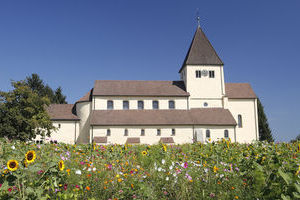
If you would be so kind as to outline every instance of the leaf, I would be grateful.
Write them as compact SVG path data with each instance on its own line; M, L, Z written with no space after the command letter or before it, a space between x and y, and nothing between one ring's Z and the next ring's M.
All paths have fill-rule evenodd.
M285 173L280 169L278 171L279 175L283 178L287 185L288 183L288 186L291 182L292 181L289 175Z
M281 194L281 198L284 200L291 200L290 196L286 196L283 194Z
M294 192L293 191L293 196L298 199L300 199L300 193Z
M296 183L294 185L298 193L300 193L300 185Z

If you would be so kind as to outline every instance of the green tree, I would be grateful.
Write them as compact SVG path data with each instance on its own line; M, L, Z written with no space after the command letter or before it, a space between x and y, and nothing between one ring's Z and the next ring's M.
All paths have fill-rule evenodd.
M300 133L296 138L290 141L292 143L298 141L300 141Z
M49 98L50 102L51 103L62 104L66 104L66 96L62 94L62 88L60 87L58 87L55 91L48 85L43 82L43 80L41 80L38 74L32 74L31 76L27 77L26 78L25 83L35 92L39 95L45 97L45 96Z
M263 105L262 105L260 100L258 99L257 103L258 109L258 115L259 133L259 139L260 141L264 141L265 140L269 142L273 142L274 141L271 130L269 126L267 118L265 114Z
M16 82L12 81L13 90L8 92L4 92L0 91L0 137L6 137L9 139L16 139L24 141L30 140L34 139L37 135L46 136L44 135L50 136L51 131L55 129L46 110L46 108L50 103L49 99L40 95L32 90L24 81L18 81Z

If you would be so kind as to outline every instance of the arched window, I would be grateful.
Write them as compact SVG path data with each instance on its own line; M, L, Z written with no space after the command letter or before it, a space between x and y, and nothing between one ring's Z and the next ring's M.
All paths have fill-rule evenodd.
M157 136L160 136L161 134L161 130L159 129L157 129Z
M141 129L141 136L145 136L145 130L143 129Z
M241 128L242 126L242 115L239 114L238 117L238 127Z
M207 129L206 132L206 138L210 138L211 137L210 134L210 130Z
M107 103L107 109L109 110L113 110L114 106L113 101L112 100L108 100Z
M59 122L58 127L59 128L61 128L61 124Z
M229 138L229 133L227 129L225 130L224 131L224 138Z
M172 136L175 136L175 129L172 129Z
M107 129L107 136L111 136L111 130L109 129Z
M175 101L171 100L169 102L169 109L175 109Z
M124 136L128 136L128 129L125 129L124 132Z
M123 108L124 110L128 110L129 108L129 101L123 101Z
M155 101L152 102L153 108L154 109L159 109L159 102L155 100Z
M138 100L138 108L139 110L143 110L144 108L144 103L141 99L139 102Z

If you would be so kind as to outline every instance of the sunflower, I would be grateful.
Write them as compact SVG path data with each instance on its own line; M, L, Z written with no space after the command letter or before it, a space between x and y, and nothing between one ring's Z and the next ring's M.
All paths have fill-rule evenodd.
M65 161L61 160L58 165L61 172L62 171L63 171L65 167L64 162Z
M34 162L35 158L36 160L36 155L35 151L31 150L32 151L28 151L25 155L26 162L29 164L33 162Z
M7 163L7 168L11 171L16 171L18 167L19 163L18 165L18 161L14 160L9 160Z
M145 156L148 154L147 151L142 151L142 155Z

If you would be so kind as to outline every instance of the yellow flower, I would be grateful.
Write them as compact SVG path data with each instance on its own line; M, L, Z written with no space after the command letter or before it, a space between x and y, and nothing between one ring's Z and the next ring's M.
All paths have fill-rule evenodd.
M35 158L36 160L36 155L35 151L31 150L32 151L28 151L25 155L26 162L29 164L33 162L34 162Z
M142 155L145 156L148 154L147 151L142 151Z
M64 162L65 161L61 160L58 165L61 172L62 171L63 171L65 167Z
M18 164L19 166L18 161L14 160L9 160L7 163L7 168L11 171L16 171L18 168Z
M122 182L122 179L120 178L119 177L118 182Z
M166 153L167 149L166 145L163 145L163 149Z
M239 197L237 196L235 196L235 199L239 199Z
M213 168L213 172L216 173L219 169L215 166Z

